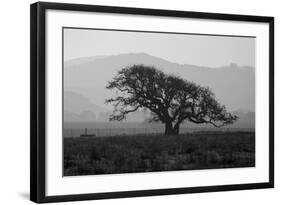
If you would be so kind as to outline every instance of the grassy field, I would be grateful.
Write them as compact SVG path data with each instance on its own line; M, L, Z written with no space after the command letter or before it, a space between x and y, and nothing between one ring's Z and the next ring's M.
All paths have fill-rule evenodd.
M157 134L153 135L116 136L108 137L88 137L64 138L64 176L104 174L142 172L165 171L186 170L242 167L251 167L255 166L255 132L203 132L201 133L193 133L176 136L165 136Z

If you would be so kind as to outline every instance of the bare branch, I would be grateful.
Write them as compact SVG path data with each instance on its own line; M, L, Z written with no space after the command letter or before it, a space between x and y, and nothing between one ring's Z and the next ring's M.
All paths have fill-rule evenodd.
M237 119L237 117L227 112L225 107L220 105L216 99L214 93L209 88L200 86L176 76L168 75L153 67L141 65L133 65L120 70L114 78L108 84L106 88L116 90L118 93L118 97L107 99L105 103L112 103L115 109L113 113L110 117L110 120L117 120L119 121L125 119L127 114L137 111L140 108L144 108L150 110L152 116L150 121L160 121L165 124L173 122L175 126L178 130L179 125L186 120L188 120L196 124L205 123L211 124L216 127L220 127L234 123Z

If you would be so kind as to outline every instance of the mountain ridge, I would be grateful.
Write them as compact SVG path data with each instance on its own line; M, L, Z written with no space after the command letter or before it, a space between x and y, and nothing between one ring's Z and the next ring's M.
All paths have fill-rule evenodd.
M123 54L108 56L100 56L89 61L88 57L84 59L79 58L79 64L75 64L64 66L64 85L65 89L79 93L87 97L98 105L110 109L109 105L104 104L105 100L115 95L114 92L111 92L105 88L108 82L117 74L118 70L130 65L137 64L142 64L156 67L164 72L179 76L189 81L191 81L203 86L210 87L215 94L220 103L226 105L228 110L233 111L241 108L243 109L254 110L255 104L255 77L254 68L245 66L239 66L233 63L228 66L224 66L220 68L213 68L187 64L181 64L173 63L158 57L155 57L145 53L131 53L129 54Z
M106 60L106 58L112 58L127 57L125 58L132 56L132 57L136 56L140 56L157 59L157 60L164 61L167 63L176 64L180 66L188 66L200 68L220 69L223 69L227 67L228 65L221 66L215 67L210 67L197 65L185 63L179 63L166 60L160 57L154 56L151 55L143 52L138 52L136 53L124 53L113 55L104 55L92 56L88 56L70 59L64 61L65 67L68 67L73 66L77 64L81 64L87 62L89 63L90 62L98 60ZM230 62L229 65L237 65L233 67L245 69L250 69L253 71L254 71L252 66L244 65L240 65L239 67L236 63Z

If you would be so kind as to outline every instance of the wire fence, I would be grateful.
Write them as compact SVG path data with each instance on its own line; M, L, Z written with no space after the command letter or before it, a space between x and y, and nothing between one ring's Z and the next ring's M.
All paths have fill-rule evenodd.
M104 137L110 136L131 135L138 135L142 134L144 135L155 134L159 134L164 133L164 127L138 127L134 128L87 128L87 135L91 136ZM248 128L230 128L232 129L226 128L217 129L213 128L186 128L184 127L180 129L180 133L201 132L218 131L222 132L235 131L254 131L254 129ZM82 135L85 135L85 128L66 128L68 129L64 129L63 136L66 137L78 137Z

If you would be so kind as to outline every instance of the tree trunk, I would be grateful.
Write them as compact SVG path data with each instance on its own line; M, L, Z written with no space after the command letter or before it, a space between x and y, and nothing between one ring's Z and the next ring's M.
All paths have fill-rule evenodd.
M173 133L173 129L172 122L166 122L165 125L165 135L172 135Z
M179 135L179 125L175 125L173 128L172 122L166 122L165 125L165 135Z

